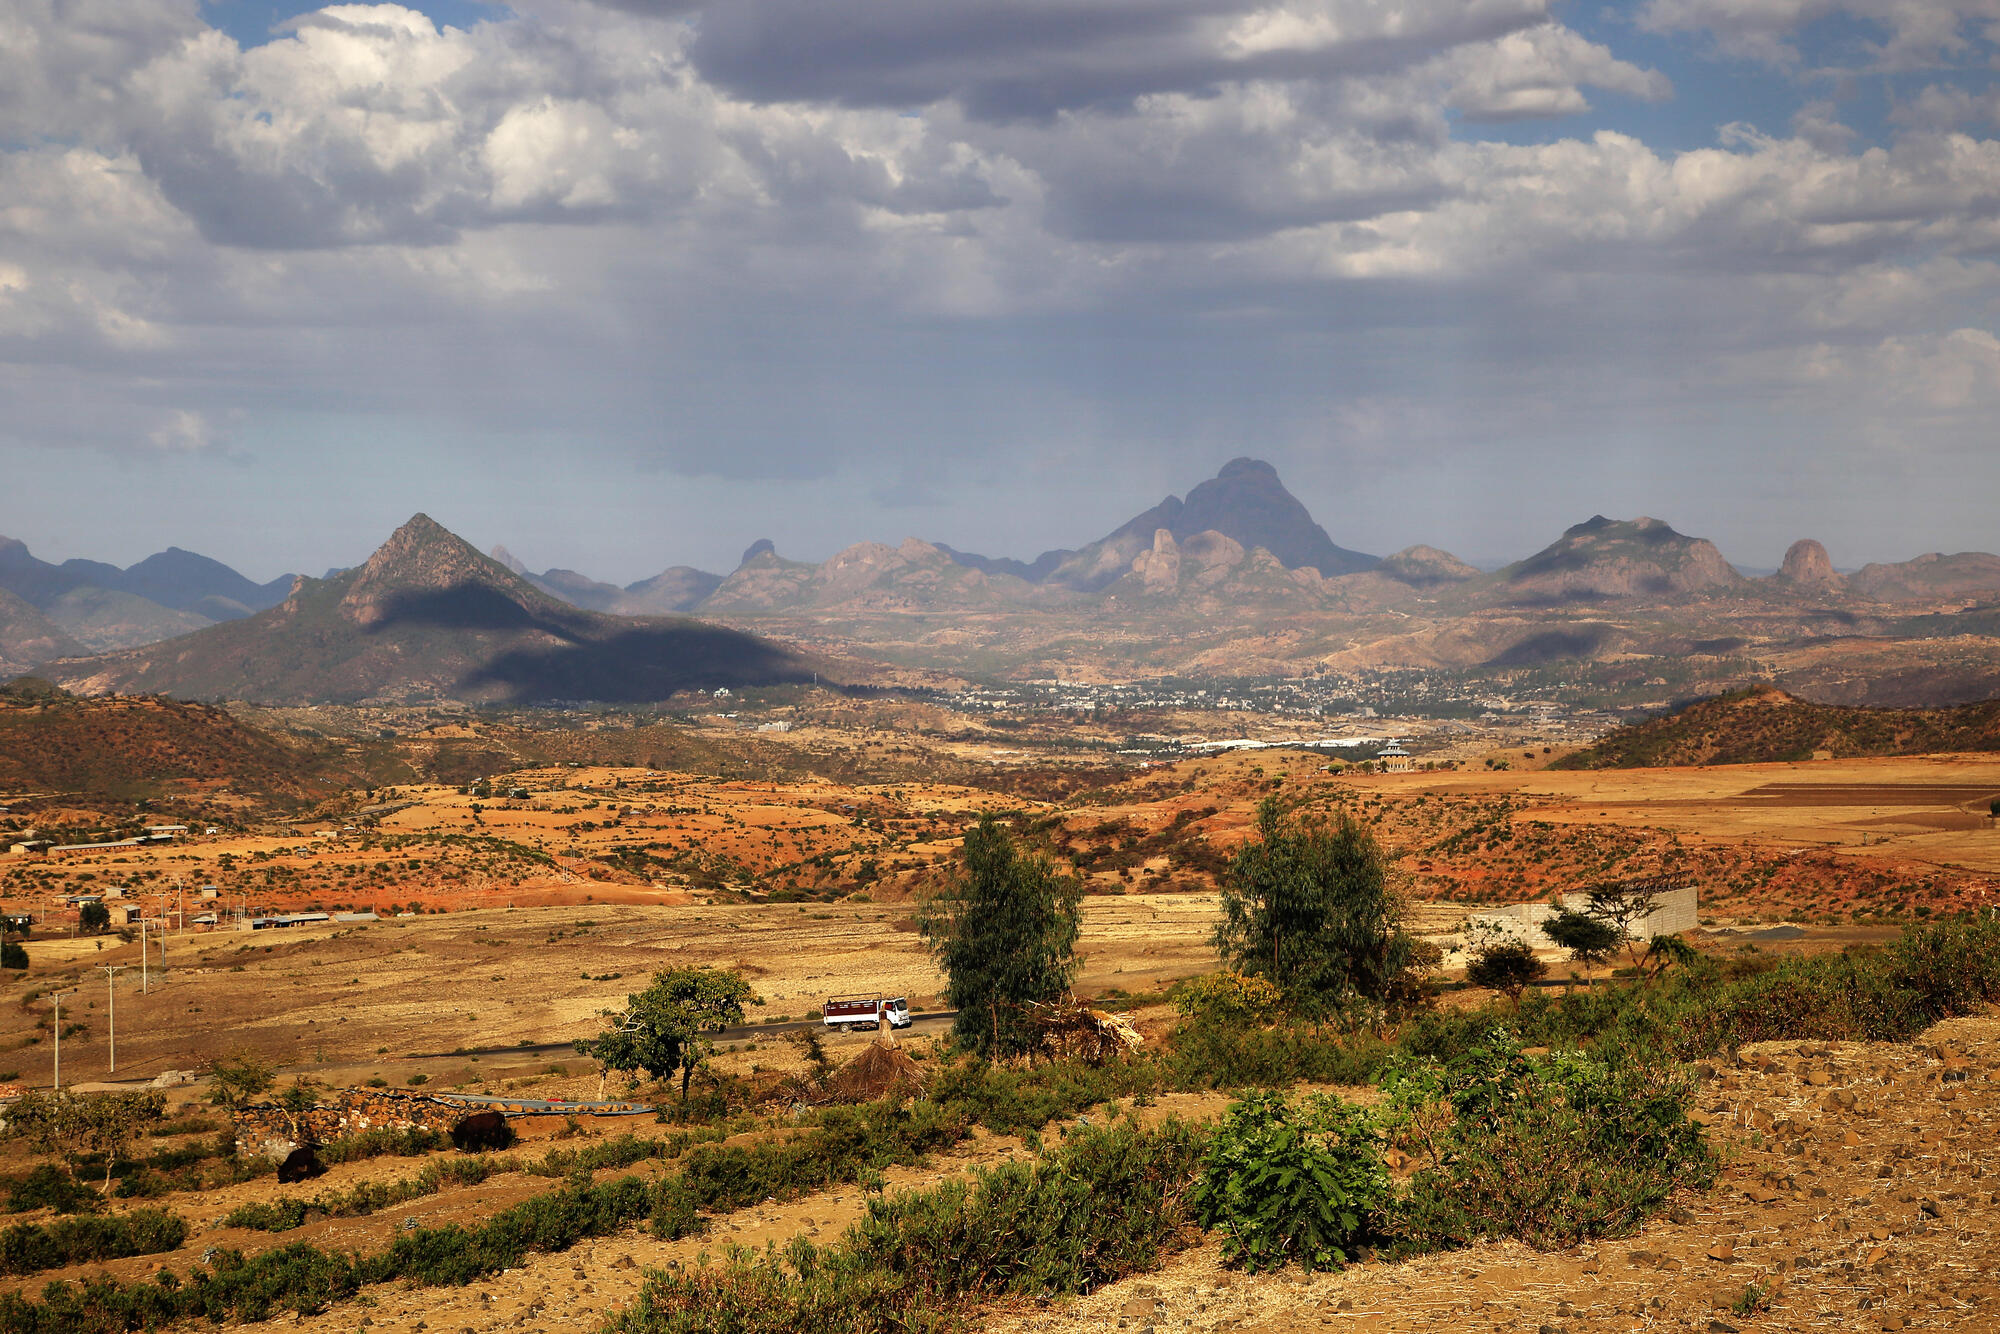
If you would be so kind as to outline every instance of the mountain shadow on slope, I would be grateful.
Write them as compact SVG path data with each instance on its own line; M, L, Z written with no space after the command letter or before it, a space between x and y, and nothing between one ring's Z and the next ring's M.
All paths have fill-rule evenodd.
M1517 642L1482 664L1485 668L1512 668L1537 666L1559 661L1586 658L1604 646L1611 634L1611 626L1593 625L1564 630L1553 630L1533 634Z
M590 642L546 648L524 648L506 652L470 673L461 683L466 691L484 698L497 690L502 697L517 702L557 699L580 699L616 703L659 701L684 690L791 683L808 679L797 656L773 643L739 631L693 620L637 625Z

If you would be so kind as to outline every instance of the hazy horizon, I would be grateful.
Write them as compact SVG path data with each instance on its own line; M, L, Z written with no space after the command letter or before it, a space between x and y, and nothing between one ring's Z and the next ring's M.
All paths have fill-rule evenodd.
M1999 545L1987 499L2000 485L1989 425L2000 407L1999 36L1988 1L1646 0L1603 8L1541 0L978 0L949 7L899 0L830 7L799 0L459 0L314 8L268 0L95 0L85 18L48 0L14 0L0 41L0 467L9 482L0 528L44 557L133 561L176 544L259 578L355 563L418 509L479 544L623 585L678 563L725 570L759 536L799 559L910 536L1020 559L1086 542L1240 454L1268 459L1338 544L1378 554L1425 542L1486 566L1529 554L1590 514L1660 516L1747 567L1774 567L1794 538L1819 538L1841 567Z

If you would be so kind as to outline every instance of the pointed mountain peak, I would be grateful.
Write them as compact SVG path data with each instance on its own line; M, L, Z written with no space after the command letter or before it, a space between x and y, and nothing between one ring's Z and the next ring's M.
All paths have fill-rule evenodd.
M1225 464L1214 477L1193 488L1167 525L1179 540L1208 529L1221 532L1248 547L1264 547L1287 568L1312 568L1329 577L1373 567L1376 558L1337 546L1300 501L1285 486L1274 467L1266 461L1241 456Z
M525 580L421 512L398 529L362 566L341 576L350 582L342 602L365 620L372 604L399 593L455 589L474 584L501 590L507 598L525 607L553 601Z
M739 568L749 564L760 556L768 555L775 556L775 544L770 538L760 538L751 544L744 552L739 564Z

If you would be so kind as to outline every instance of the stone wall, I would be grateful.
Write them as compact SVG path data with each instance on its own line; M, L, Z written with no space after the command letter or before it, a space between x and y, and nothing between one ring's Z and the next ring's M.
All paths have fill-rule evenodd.
M1543 902L1496 907L1470 914L1468 922L1496 935L1525 941L1531 948L1542 950L1557 948L1541 928L1558 911L1555 906ZM1633 939L1647 941L1658 935L1675 934L1694 930L1698 924L1698 891L1691 883L1659 891L1655 911L1632 925ZM1563 907L1573 911L1585 911L1590 904L1586 893L1573 893L1563 896Z
M292 1118L275 1104L251 1104L233 1112L238 1154L249 1156L266 1156L280 1161L302 1143L320 1145L378 1128L407 1129L421 1128L445 1133L481 1108L448 1102L425 1095L370 1089L335 1090L298 1118L301 1135L294 1135Z

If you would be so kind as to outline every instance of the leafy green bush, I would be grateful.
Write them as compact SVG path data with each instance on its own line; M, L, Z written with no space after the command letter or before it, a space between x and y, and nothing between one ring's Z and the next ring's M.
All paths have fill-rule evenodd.
M1181 1123L1143 1132L1127 1124L1077 1129L1039 1164L1011 1163L977 1172L971 1181L873 1198L866 1216L831 1247L795 1241L782 1256L738 1257L726 1266L654 1275L634 1304L610 1326L618 1334L867 1334L938 1329L961 1317L966 1305L1007 1297L1039 1298L1082 1291L1153 1267L1182 1240L1187 1220L1187 1186L1203 1150L1205 1135Z
M1295 1263L1311 1271L1341 1267L1391 1199L1391 1189L1372 1121L1363 1109L1320 1094L1293 1103L1277 1092L1256 1092L1233 1105L1212 1137L1192 1202L1202 1226L1221 1232L1224 1259L1256 1272Z
M21 1275L61 1266L129 1256L155 1254L177 1248L187 1235L187 1224L176 1215L157 1209L147 1209L114 1216L81 1216L65 1218L46 1225L20 1224L0 1232L0 1274Z
M303 1225L307 1220L310 1210L308 1202L301 1200L284 1200L272 1202L249 1202L238 1206L223 1217L222 1226L275 1232L290 1230Z
M417 1157L451 1146L448 1134L419 1127L404 1128L380 1127L315 1147L315 1151L320 1160L328 1166L383 1156Z
M18 1213L45 1208L60 1214L95 1212L103 1207L103 1200L99 1193L53 1164L44 1163L35 1167L24 1177L11 1182L5 1207L8 1212Z
M1304 1081L1358 1086L1372 1082L1389 1050L1387 1044L1367 1033L1345 1035L1321 1026L1297 1023L1266 1027L1199 1018L1180 1027L1175 1034L1173 1051L1166 1057L1170 1072L1167 1085L1179 1089L1266 1087L1281 1087Z
M1448 1062L1408 1057L1394 1064L1384 1080L1389 1127L1423 1160L1390 1224L1407 1247L1424 1250L1462 1245L1484 1237L1514 1237L1544 1249L1632 1231L1678 1187L1706 1185L1716 1165L1699 1125L1687 1115L1693 1084L1683 1071L1653 1058L1619 1055L1608 1058L1573 1050L1529 1056L1506 1030L1498 1030Z

